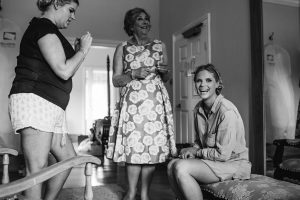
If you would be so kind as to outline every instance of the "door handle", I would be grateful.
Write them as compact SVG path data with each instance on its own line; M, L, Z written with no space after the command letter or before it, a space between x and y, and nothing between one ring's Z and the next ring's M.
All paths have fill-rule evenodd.
M181 104L180 103L176 105L176 108L180 109L181 108Z

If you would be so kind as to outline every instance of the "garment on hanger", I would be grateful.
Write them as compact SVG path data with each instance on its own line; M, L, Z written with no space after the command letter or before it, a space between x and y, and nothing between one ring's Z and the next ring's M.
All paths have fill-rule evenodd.
M294 93L292 84L291 73L291 68L290 57L288 53L285 49L278 45L274 44L266 44L264 51L264 92L265 128L267 143L272 143L274 139L295 139L296 112L296 108L294 100Z

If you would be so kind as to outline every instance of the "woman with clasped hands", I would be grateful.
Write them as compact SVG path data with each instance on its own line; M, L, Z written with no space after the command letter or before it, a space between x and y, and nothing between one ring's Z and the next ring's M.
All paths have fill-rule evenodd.
M248 148L246 147L244 125L241 117L237 109L233 103L223 97L220 93L223 87L221 77L219 73L213 65L209 64L198 67L195 72L194 81L197 93L201 98L200 102L196 105L194 110L196 139L193 147L182 149L179 156L180 159L173 159L168 165L168 176L172 189L180 200L202 200L203 198L199 184L207 184L232 179L250 179L251 164L248 160Z
M21 135L21 140L22 150L24 154L26 167L26 176L38 172L47 166L48 156L49 152L54 156L57 161L65 160L76 155L72 144L67 134L68 133L66 121L65 111L68 104L72 87L72 78L82 63L90 48L92 40L90 33L83 35L75 45L75 51L72 46L61 33L58 29L64 29L68 27L71 21L75 19L75 12L79 5L78 0L38 0L37 5L42 14L40 17L33 17L21 40L19 56L17 58L17 65L15 69L16 75L9 96L9 108L12 125L15 132ZM24 192L26 199L34 200L38 199L51 200L55 200L58 194L70 172L70 169L49 180L43 195L41 183L29 189Z
M141 179L141 200L149 200L149 190L153 175L157 164L166 162L167 158L172 154L176 154L176 149L174 137L172 109L167 91L162 80L167 80L168 74L166 49L164 43L159 40L149 38L148 34L151 27L149 14L143 8L133 8L125 13L124 28L129 37L128 41L122 42L117 48L114 55L113 72L113 83L115 87L120 87L120 100L113 116L107 153L107 157L112 159L116 162L125 162L127 171L128 183L128 190L123 200L132 200L136 199L137 189L137 185L140 175Z

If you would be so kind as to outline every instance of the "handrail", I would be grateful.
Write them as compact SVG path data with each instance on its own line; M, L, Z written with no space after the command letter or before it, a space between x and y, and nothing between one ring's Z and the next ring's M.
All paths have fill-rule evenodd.
M62 172L77 165L83 164L86 163L92 163L97 165L101 165L101 160L99 158L92 156L77 156L72 158L71 158L54 164L50 166L45 168L38 172L31 175L14 181L9 183L0 185L0 197L3 197L15 194L28 189L32 187L37 184L41 183Z
M10 162L9 156L11 155L16 156L18 155L18 151L17 151L14 149L4 147L0 147L0 155L3 156L2 163L3 167L2 178L1 183L4 184L8 183L9 181L9 173L8 166Z
M14 150L15 149L5 148L1 147L0 150L0 155L3 154L8 154L16 156L18 155L18 151Z

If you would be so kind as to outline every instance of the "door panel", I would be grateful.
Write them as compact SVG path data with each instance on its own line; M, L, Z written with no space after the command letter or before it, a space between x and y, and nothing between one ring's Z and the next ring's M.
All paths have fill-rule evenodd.
M173 56L174 72L173 76L174 82L173 88L174 100L173 104L174 108L176 143L190 143L194 142L193 108L200 99L199 98L194 87L193 80L193 73L196 67L197 66L205 64L210 63L211 59L210 48L210 15L208 14L184 29L179 33L173 35ZM199 23L203 23L202 29L200 34L191 38L184 38L181 33Z

